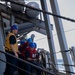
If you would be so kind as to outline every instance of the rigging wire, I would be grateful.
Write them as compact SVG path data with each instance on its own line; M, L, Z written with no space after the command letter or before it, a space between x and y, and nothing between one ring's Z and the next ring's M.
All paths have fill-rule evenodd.
M36 40L34 41L39 41L47 38L47 36ZM63 32L69 32L75 30L75 28L71 29ZM54 36L58 34L54 34L53 36Z

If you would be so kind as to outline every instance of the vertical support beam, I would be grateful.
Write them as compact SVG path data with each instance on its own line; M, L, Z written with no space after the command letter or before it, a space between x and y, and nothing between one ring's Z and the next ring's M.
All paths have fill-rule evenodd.
M11 27L14 23L15 25L15 18L12 14L10 17L10 25Z
M49 63L51 63L50 58L50 56L48 52L47 51L47 56L48 62L49 70L51 68L51 64Z
M66 40L64 31L61 19L56 17L54 17L55 27L56 25L57 35L58 37L61 50L61 51L65 51L69 49L68 48ZM53 14L60 15L59 9L58 6L57 0L50 0L50 2ZM62 53L64 63L67 64L71 64L71 60L70 57L69 52L66 52ZM66 71L70 71L73 72L73 70L71 66L65 66ZM73 74L67 73L67 75L71 75Z
M50 51L51 54L50 54L52 62L54 63L52 64L57 64L57 59L55 54L53 53L55 53L55 49L53 37L52 32L52 27L51 27L49 15L45 13L43 13L45 25L47 34L48 41L49 45ZM43 10L48 11L47 6L46 0L42 0L44 1L40 0L41 4ZM56 71L54 67L52 67L54 71L55 73ZM57 65L56 68L58 68Z
M1 16L1 27L2 31L3 43L5 43L5 33L4 29L3 18Z
M75 47L73 45L70 50L71 56L74 63L75 66Z
M1 14L1 9L0 11L0 50L4 51L4 47L3 40L3 34L1 33L3 33L2 29L2 25ZM5 70L5 63L1 61L0 62L0 75L3 75L3 73ZM5 55L1 53L0 54L0 59L5 60Z

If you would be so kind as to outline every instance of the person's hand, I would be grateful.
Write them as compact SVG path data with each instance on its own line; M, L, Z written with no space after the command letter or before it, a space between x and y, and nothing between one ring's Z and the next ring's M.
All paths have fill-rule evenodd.
M33 59L33 61L37 61L37 59Z
M41 61L41 57L39 57L38 60Z
M15 55L18 59L18 54L16 53L15 54Z
M16 53L21 54L21 52L19 51Z

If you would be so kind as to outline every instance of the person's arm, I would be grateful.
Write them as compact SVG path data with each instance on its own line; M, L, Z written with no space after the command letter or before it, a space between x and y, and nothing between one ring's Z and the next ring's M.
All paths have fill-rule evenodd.
M13 44L10 44L11 47L13 52L14 52L15 56L18 57L18 55L15 49Z
M27 60L32 61L32 58L30 58L30 54L29 51L26 51L25 54Z
M11 35L9 39L11 48L17 58L18 56L18 55L14 47L15 42L16 44L16 40L15 36Z

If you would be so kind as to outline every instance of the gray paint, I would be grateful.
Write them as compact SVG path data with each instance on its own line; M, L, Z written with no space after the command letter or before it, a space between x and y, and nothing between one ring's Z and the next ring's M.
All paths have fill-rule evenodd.
M63 27L62 22L60 18L54 17L54 20L56 28L58 38L60 47L61 49L61 51L65 51L69 49L68 48L65 35ZM60 15L59 9L58 6L57 0L50 0L50 2L53 14ZM69 52L65 52L63 53L62 53L64 64L71 64L71 60L70 57ZM72 72L73 71L73 67L69 66L65 66L66 71L68 71ZM70 73L65 73L68 75L73 75Z
M1 25L2 25L1 20L1 13L0 16L0 50L3 51L4 51L4 47L3 40L3 33ZM4 64L1 60L0 62L0 75L3 75L3 73L5 70L5 62ZM0 54L0 59L5 60L5 55L1 53Z
M43 16L44 16L44 20L46 29L47 35L49 46L50 51L51 55L51 59L53 63L53 64L57 64L57 59L55 54L52 53L55 53L55 49L54 42L52 34L52 27L51 27L49 15L44 13ZM42 0L44 1L40 0L41 4L43 10L48 11L47 6L46 0ZM53 65L52 67L54 71L55 73L56 71L54 67ZM58 68L57 65L56 68Z

